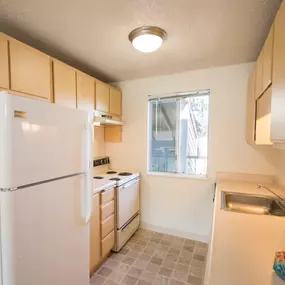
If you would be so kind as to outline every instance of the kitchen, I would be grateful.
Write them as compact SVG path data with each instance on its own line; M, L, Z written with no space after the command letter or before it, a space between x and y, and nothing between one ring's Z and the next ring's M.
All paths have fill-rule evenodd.
M88 172L90 177L86 182L92 189L92 206L88 195L84 196L84 229L90 228L90 237L85 235L85 245L81 260L75 260L74 246L79 242L71 239L64 252L60 252L56 238L49 241L56 246L59 258L55 266L49 267L47 258L42 271L35 261L42 262L41 257L50 253L44 249L29 265L29 252L18 253L7 263L1 259L1 282L5 285L33 284L27 270L34 268L37 273L37 284L88 284L91 275L90 284L209 284L281 284L282 280L272 269L275 252L284 250L283 216L241 213L228 209L232 197L226 196L224 208L221 201L225 191L272 197L268 190L255 187L259 182L283 197L285 153L282 149L283 137L282 103L276 103L277 95L282 95L284 76L284 43L282 35L284 28L284 5L279 1L241 1L227 5L227 1L195 3L184 1L176 5L168 1L120 1L97 1L85 5L37 1L2 1L1 5L0 64L1 114L5 114L3 107L9 101L6 91L18 100L32 101L29 112L18 108L11 113L18 122L31 124L21 124L26 134L36 135L39 123L29 121L29 114L36 108L48 105L47 113L61 109L78 109L74 114L84 110L88 112L94 138L93 143L88 136L81 153L76 137L71 131L46 144L47 157L45 167L39 158L34 163L45 172L57 165L56 171L50 173L49 177L41 176L38 181L26 181L23 174L23 185L54 178L79 172ZM138 31L158 34L163 41L160 48L152 53L142 53L137 50L131 33L141 26L157 26L164 30ZM188 154L186 172L183 142L187 136L182 130L192 117L200 124L195 134L203 136L197 142L199 154ZM81 159L73 155L75 146L84 158L87 149L88 164L76 167L67 166L68 162ZM75 124L68 111L62 118L61 131L66 131L63 126ZM10 185L2 184L8 174L1 169L0 189L10 189ZM15 145L13 149L20 158L25 152L25 145ZM53 151L60 142L65 145L65 155ZM57 225L47 222L40 227L44 233ZM66 253L74 263L59 263ZM120 198L121 188L129 191L126 200ZM54 219L61 214L59 205L55 203ZM41 154L40 146L32 145L29 150ZM8 237L1 225L1 241ZM1 128L1 139L7 136L7 129ZM25 162L35 172L35 167L26 158ZM213 203L215 183L217 184L215 198ZM36 219L30 210L30 220ZM238 224L237 229L231 228L231 224ZM51 252L49 258L56 256L56 252ZM40 222L35 220L33 225L40 226ZM5 158L5 147L0 157ZM169 155L168 160L163 160L163 155ZM6 165L7 160L2 160L0 165ZM73 272L66 278L65 271ZM71 34L69 24L75 29ZM31 227L27 219L24 224ZM232 260L229 253L237 257ZM242 239L247 234L250 238Z

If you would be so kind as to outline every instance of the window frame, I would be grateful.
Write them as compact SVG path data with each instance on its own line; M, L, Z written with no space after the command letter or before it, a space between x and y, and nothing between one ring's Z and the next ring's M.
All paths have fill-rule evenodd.
M202 90L193 91L185 92L178 92L160 95L149 95L147 105L147 173L148 175L168 177L184 178L199 179L203 180L208 179L209 171L209 141L210 131L209 133L210 127L210 109L211 93L210 89L206 89ZM207 157L200 157L206 159L207 159L206 174L200 174L202 175L190 173L153 171L151 170L152 156L151 152L152 148L151 143L152 133L152 121L151 106L150 102L156 99L178 98L189 97L196 97L200 95L203 96L208 95L208 103L209 107L208 112L207 145ZM178 149L177 155L179 155L179 141L176 148ZM176 164L179 162L176 160ZM180 133L180 131L176 133Z

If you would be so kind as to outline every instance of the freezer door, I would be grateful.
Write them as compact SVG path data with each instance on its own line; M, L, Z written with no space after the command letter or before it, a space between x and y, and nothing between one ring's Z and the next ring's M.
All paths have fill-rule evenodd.
M87 156L91 157L91 152L87 152L88 139L91 137L87 135L88 129L88 116L87 112L27 98L7 94L7 92L0 92L0 188L12 188L77 173L85 172L90 164L87 160Z
M19 190L12 192L0 192L1 247L2 275L3 285L77 285L89 285L89 224L85 223L84 202L84 187L83 187L85 176L83 175L47 183L32 187Z

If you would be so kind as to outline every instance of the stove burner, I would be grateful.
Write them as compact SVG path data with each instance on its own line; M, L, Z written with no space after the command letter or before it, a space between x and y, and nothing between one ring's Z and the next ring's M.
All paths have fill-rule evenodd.
M99 176L95 176L92 178L97 179L103 179L105 177Z
M129 172L128 172L122 172L117 175L122 176L129 176L133 174Z
M120 178L111 178L108 180L116 181L120 181Z
M110 171L106 172L106 174L116 174L118 172L114 171Z

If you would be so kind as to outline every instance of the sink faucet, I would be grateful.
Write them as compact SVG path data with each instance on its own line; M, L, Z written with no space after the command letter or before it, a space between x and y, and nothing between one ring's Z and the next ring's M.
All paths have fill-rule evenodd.
M276 197L277 197L279 201L282 205L284 208L285 211L285 199L280 196L274 192L274 191L267 187L262 184L257 184L257 188L263 188L270 192L271 193Z

